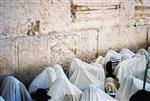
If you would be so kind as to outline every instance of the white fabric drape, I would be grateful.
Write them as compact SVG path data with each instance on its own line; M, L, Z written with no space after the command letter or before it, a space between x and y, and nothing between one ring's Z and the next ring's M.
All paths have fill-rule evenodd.
M104 69L99 68L92 65L86 63L78 59L74 59L71 64L70 71L69 69L70 74L72 74L70 78L71 83L72 83L82 90L83 90L87 87L89 86L87 85L93 84L97 85L99 88L103 89L104 87L104 77L105 79Z
M56 78L58 79L59 78L63 78L68 80L68 79L61 66L57 64L53 65L52 67L54 70L56 74Z
M109 50L104 58L104 68L106 66L107 62L111 61L112 63L112 68L114 71L115 68L121 60L121 54L117 53L116 51L110 50Z
M0 101L5 101L1 95L0 97Z
M52 97L53 98L48 101L79 101L80 97L82 93L82 91L80 91L77 87L72 84L67 80L63 78L58 78L53 84L53 85L48 92L48 95Z
M140 55L138 56L136 56L130 59L128 59L120 63L116 68L114 73L116 74L119 79L119 82L122 86L125 77L129 75L132 75L136 77L136 76L144 71L145 71L146 66L146 62L145 57L144 57Z
M82 96L80 101L116 101L116 100L107 94L103 91L101 90L96 87L94 86L96 85L89 85L89 87L85 89L85 90Z
M143 80L141 80L130 75L128 77L127 75L123 82L118 91L116 94L116 99L120 101L129 101L130 97L137 92L137 91L142 89L143 87ZM150 91L150 84L148 83L146 83L146 90Z
M54 69L50 67L48 67L38 75L32 82L29 87L29 93L33 93L31 92L35 91L40 88L46 89L50 87L50 85L51 87L53 83L56 79L56 74Z
M121 61L123 61L129 59L130 59L136 54L134 53L130 50L126 48L123 48L120 52L121 56L122 54Z
M23 84L15 78L11 76L6 76L8 77L5 77L2 84L1 89L0 95L7 101L32 101L32 99L30 95Z
M143 49L141 49L135 54L139 54L144 56L146 60L148 60L150 55L149 54L146 50L142 48Z

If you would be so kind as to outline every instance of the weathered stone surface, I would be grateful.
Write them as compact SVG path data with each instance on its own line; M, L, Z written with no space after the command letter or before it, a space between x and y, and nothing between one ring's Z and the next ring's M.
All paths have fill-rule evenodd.
M140 48L142 48L140 47L146 48L146 44L147 32L146 34L147 30L144 26L131 27L127 26L125 27L124 27L120 29L120 33L123 33L124 35L123 39L125 42L125 47L127 48L134 49L136 51Z
M72 32L68 33L64 32L62 33L55 33L55 35L52 35L49 40L49 41L50 54L51 64L55 64L57 63L63 66L65 66L69 64L73 57L74 59L76 52L77 48L76 43L77 45L78 35L77 37L76 33Z
M120 28L117 26L113 26L115 27L102 27L99 32L99 39L98 43L99 41L98 45L99 43L98 48L100 54L102 53L106 53L107 51L111 49L116 50L120 49L121 48L125 47L125 39L121 33L120 32ZM109 37L110 36L112 37Z
M87 6L96 5L106 6L109 5L114 5L119 3L123 0L72 0L75 5L80 5L78 6L83 5Z
M40 12L41 14L41 33L46 33L46 34L53 31L63 31L71 22L72 21L70 7L70 1L68 0L48 0L44 1L46 0L41 0L40 4L41 4Z
M135 7L135 15L134 15L137 25L145 25L145 24L149 25L150 23L150 1L148 0L141 0L141 2L136 2Z
M2 76L11 74L14 75L14 72L18 71L18 67L17 54L16 46L14 40L8 39L0 39L0 80Z
M49 56L50 56L49 50L48 47L49 43L48 42L48 38L45 36L31 36L29 37L25 37L19 38L16 40L17 44L18 56L18 60L19 72L16 74L24 81L22 82L27 82L32 80L37 74L38 73L43 69L44 65L48 65L50 60ZM23 78L25 79L22 79Z
M70 4L69 0L28 0L29 1L23 0L2 0L0 4L1 9L0 10L1 21L0 22L0 26L2 30L0 30L0 34L3 34L7 36L14 36L12 37L21 36L26 36L28 32L28 31L33 30L31 31L36 31L33 27L37 26L36 25L36 22L39 21L39 25L38 32L40 34L46 34L52 31L56 31L63 30L64 26L65 26L70 22L71 22Z
M77 47L77 49L76 56L80 58L85 61L89 62L93 60L96 56L97 52L97 47L98 41L97 37L98 39L98 34L97 30L93 29L88 29L90 30L83 30L76 32L78 36Z
M0 76L7 74L12 74L19 78L19 79L27 84L43 69L44 65L52 65L57 63L63 66L67 66L74 57L77 57L85 61L90 62L99 55L105 53L108 49L119 50L122 48L129 48L135 50L135 51L140 48L150 44L150 1L148 0L1 0L0 3L0 68Z
M35 23L36 20L37 22L40 16L39 7L40 7L39 2L38 0L37 1L37 2L32 1L18 0L20 1L16 0L1 0L0 7L1 7L0 12L1 21L0 22L1 23L0 26L1 27L0 34L3 34L7 36L22 36L27 34L28 30L30 30L32 26L32 23Z

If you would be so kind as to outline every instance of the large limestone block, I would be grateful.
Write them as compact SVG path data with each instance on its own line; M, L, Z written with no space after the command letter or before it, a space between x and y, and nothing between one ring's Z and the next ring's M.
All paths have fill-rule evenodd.
M40 4L41 4L40 12L41 14L41 23L40 30L41 28L41 33L46 33L46 34L50 32L57 31L61 32L62 31L68 27L68 26L71 22L72 21L70 7L70 0L41 0Z
M0 39L0 80L1 78L1 77L5 75L9 75L11 74L13 75L15 71L18 71L18 64L17 55L17 51L15 47L16 47L15 43L16 42L12 40L7 38L3 38L5 39Z
M124 40L126 45L124 46L127 48L133 49L137 50L142 47L145 48L146 47L147 39L147 30L145 26L140 26L134 27L124 26L120 28L120 34L121 32L124 36Z
M76 5L80 6L83 5L89 6L94 5L98 5L96 6L101 5L99 6L108 5L112 5L117 4L121 2L121 0L72 0L73 4Z
M98 38L97 40L98 36L98 31L95 29L90 29L86 30L80 30L76 32L78 36L77 47L77 51L76 55L79 59L80 58L85 61L89 62L93 60L96 56L97 52L97 48Z
M32 1L28 0L29 1L23 0L1 0L0 7L1 8L0 11L0 15L1 19L0 24L1 22L0 26L1 30L0 29L0 34L3 34L7 36L14 36L14 37L18 36L22 36L27 34L28 30L32 27L32 23L39 20L40 14L39 10L40 5L39 1L41 0Z
M125 47L125 43L126 41L124 37L123 38L124 34L120 33L120 28L118 26L114 26L112 27L102 27L100 31L99 29L99 35L98 46L98 50L100 54L106 53L107 51L111 49L116 50L120 49L124 47Z
M24 81L23 82L29 83L37 74L39 72L43 69L44 65L48 65L50 61L49 55L50 53L49 54L48 43L49 45L48 40L49 39L45 36L32 36L28 37L25 37L17 38L17 42L18 58L18 62L19 70L17 74L20 79Z
M51 64L59 64L63 66L65 66L69 64L71 62L72 58L75 58L75 56L77 48L77 44L78 36L77 37L76 32L63 32L61 33L55 33L52 35L50 35L49 43L50 43L48 47L50 48L50 54Z
M75 22L71 24L69 28L73 30L76 29L76 30L89 29L94 28L99 29L103 26L116 26L120 24L119 10L117 9L113 9L115 10L100 10L86 11L82 12L84 11L76 12L76 17Z
M135 0L122 0L120 8L120 26L126 25L124 26L129 25L134 25L135 21L134 21L135 7Z
M120 22L120 1L104 0L100 0L96 1L92 0L72 0L71 10L73 18L74 18L70 28L73 29L79 29L77 30L83 29L96 28L98 29L102 27L100 26L114 26L119 24Z

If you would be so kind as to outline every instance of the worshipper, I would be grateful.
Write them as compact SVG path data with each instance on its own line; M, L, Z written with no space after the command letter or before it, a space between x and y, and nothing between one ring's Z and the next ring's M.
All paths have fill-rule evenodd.
M106 73L106 78L111 77L114 79L116 79L116 77L113 73L112 66L112 62L110 61L108 61L106 65L106 71L107 75Z
M100 68L97 67L86 63L76 58L71 62L71 65L69 69L70 78L70 82L77 86L80 90L84 91L86 87L87 89L88 85L93 84L97 85L100 89L104 90L104 77L105 79L104 69Z
M49 89L50 85L51 87L53 83L56 79L56 74L54 69L50 67L48 67L38 75L32 82L29 87L29 92L30 94L38 89L42 89L41 88L45 89Z
M118 101L116 100L107 94L103 91L98 88L94 85L89 85L85 90L82 96L80 101Z
M79 101L80 96L82 93L83 92L79 90L81 89L78 89L75 85L71 84L69 80L63 70L61 66L57 64L53 65L52 67L54 70L56 74L56 80L52 85L52 87L50 87L48 92L49 96L53 97L52 98L52 99L48 101Z
M50 67L46 67L45 70L42 71L32 82L29 87L29 92L34 100L37 101L46 101L52 98L50 97L52 96L48 96L47 93L49 89L52 85L53 83L56 79L56 74L54 69Z
M114 71L117 65L120 63L121 59L121 54L117 53L116 51L110 50L109 50L105 56L104 59L104 67L106 67L107 62L111 61L112 63L112 70Z
M68 79L63 70L61 66L57 64L53 65L52 67L48 67L34 79L29 87L29 92L31 93L37 90L38 89L49 89L52 85L56 79L61 77L67 79Z
M117 77L113 74L112 66L112 62L110 60L108 63L107 61L106 68L106 76L105 85L105 89L107 93L116 93L116 92L119 87L119 81Z
M105 75L104 70L104 68L103 67L98 65L99 66L97 66L93 64L89 64L77 58L74 58L71 63L69 70L69 79L71 77L74 72L75 72L77 68L83 68L87 70L89 72L99 80L102 82L104 82Z
M0 101L5 101L1 95L0 97Z
M83 92L79 89L68 80L63 77L64 78L60 78L56 79L52 86L49 90L47 94L52 97L51 98L49 101L79 101L80 99L80 97L82 93Z
M121 61L128 60L126 59L130 59L136 54L130 50L126 48L124 48L118 53L121 54Z
M104 66L104 57L102 56L97 57L94 61L93 60L91 64L96 63L96 64L100 64L100 65Z
M150 99L150 91L145 90L146 82L147 82L147 78L150 78L146 76L150 76L146 74L150 74L150 72L148 71L150 67L149 65L149 61L148 61L146 70L145 71L144 76L143 89L138 91L134 94L131 96L130 101L142 101L140 100L149 101Z
M138 78L145 70L147 62L144 56L140 55L141 54L136 54L135 56L129 59L123 61L116 67L115 72L115 73L119 79L120 86L116 94L116 99L118 100L125 101L129 101L129 98L137 91L141 89L142 89L142 80L141 80ZM147 86L149 86L148 84Z
M57 64L56 64L52 66L52 70L53 68L56 74L56 79L61 78L67 79L68 81L68 79L61 66Z
M120 85L123 85L124 79L125 81L126 76L130 75L134 75L132 76L136 77L144 71L145 71L147 61L146 60L144 56L140 55L135 55L133 58L122 61L116 68L114 72L114 73L117 77L119 80Z
M129 76L126 76L123 82L120 86L116 94L115 98L120 101L129 101L129 100L133 94L135 94L137 91L142 89L143 87L143 80L141 80L137 78L132 75L127 75ZM150 91L150 83L147 82L146 85L145 89L148 91ZM143 99L140 101L145 101L147 100L143 100ZM136 101L138 100L133 100Z
M23 84L15 78L12 76L7 76L5 77L4 77L1 88L0 95L7 101L32 101L32 99L30 95Z
M148 60L150 55L149 54L145 49L141 48L142 49L138 50L139 51L135 54L139 54L145 57L146 60Z

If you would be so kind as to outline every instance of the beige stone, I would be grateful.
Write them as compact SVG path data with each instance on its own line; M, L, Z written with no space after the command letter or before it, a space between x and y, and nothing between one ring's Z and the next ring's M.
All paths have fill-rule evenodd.
M14 75L22 81L28 85L35 76L47 65L52 65L57 63L63 66L68 66L73 58L77 57L87 62L90 62L99 55L106 53L110 48L117 51L123 48L129 48L135 51L142 47L146 48L150 43L150 1L148 0L1 0L0 3L0 68L0 78L5 75L10 74Z

